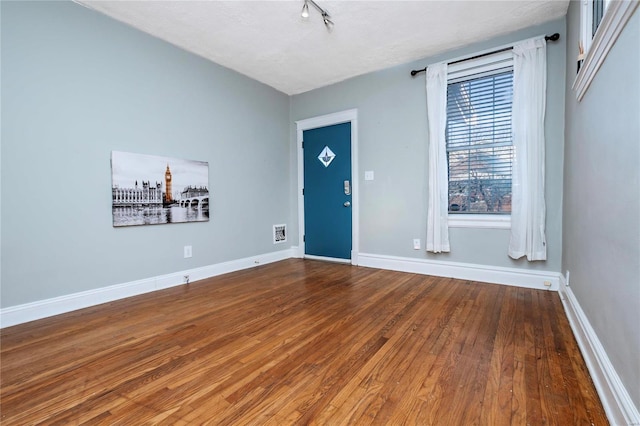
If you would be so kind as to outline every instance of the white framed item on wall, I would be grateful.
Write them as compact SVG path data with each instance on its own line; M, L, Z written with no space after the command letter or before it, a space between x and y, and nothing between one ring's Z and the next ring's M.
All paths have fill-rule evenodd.
M113 226L118 227L172 223L205 222L210 220L210 202L208 162L117 151L111 151L112 205Z
M276 224L278 225L273 225L273 243L276 244L285 243L287 240L286 224Z

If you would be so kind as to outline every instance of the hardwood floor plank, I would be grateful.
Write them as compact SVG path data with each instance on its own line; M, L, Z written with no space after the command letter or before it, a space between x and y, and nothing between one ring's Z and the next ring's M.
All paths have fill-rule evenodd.
M607 421L556 293L297 259L291 259L0 330L0 422L4 425L42 424L263 425L467 425L582 424L607 425Z
M545 311L550 304L548 300L544 300L544 292L538 292L533 295L535 311L537 312L535 319L535 340L538 375L539 380L538 385L540 394L545 396L540 401L542 419L544 423L555 425L559 414L559 403L558 392L562 385L561 380L554 380L552 375L556 368L551 365L551 361L554 356L554 346L546 339L544 325Z
M436 424L439 420L439 410L446 414L451 407L446 406L450 401L446 400L444 393L446 388L441 380L442 376L450 374L449 364L454 363L459 354L455 349L457 345L457 339L467 319L473 312L473 306L472 301L478 289L467 282L449 281L447 285L456 286L456 291L450 299L450 306L454 308L451 314L443 317L443 325L431 348L428 356L425 361L425 368L426 374L418 394L420 402L416 405L412 416L420 424Z
M441 376L439 385L443 390L443 398L449 401L447 408L448 417L453 424L465 424L465 417L479 417L480 405L480 396L484 394L484 387L486 383L486 375L484 368L488 364L491 354L492 346L487 343L488 334L494 335L497 324L491 325L494 314L493 309L480 309L484 306L493 307L497 297L497 287L473 284L479 288L473 301L472 311L460 332L454 346L455 357L450 357L446 375ZM446 406L441 406L439 415L442 415L442 409ZM480 377L476 380L479 373Z
M488 295L491 301L486 305L489 309L484 310L484 306L478 306L478 309L485 312L482 318L478 334L478 338L472 352L468 353L470 357L475 360L476 366L468 371L469 385L462 401L463 410L462 411L462 424L480 424L482 408L485 402L484 397L490 371L490 364L495 344L495 339L498 329L504 295L506 290L504 286L493 285ZM479 284L477 285L488 286L485 284ZM473 361L469 364L473 365Z
M487 425L506 424L511 423L511 401L513 393L514 353L514 343L515 329L519 326L515 321L517 288L509 287L505 291L498 327L496 333L483 402L479 424Z
M554 416L552 420L560 418L570 418L573 416L566 388L566 383L563 377L564 376L561 365L566 355L561 341L554 334L554 330L551 324L551 319L553 315L554 306L551 292L541 295L544 299L541 304L547 312L542 318L544 345L547 349L547 355L548 359L546 361L550 377L562 377L564 380L549 380L549 386L547 396L554 412Z
M388 335L399 322L404 312L416 303L408 303L406 290L399 287L380 300L374 305L360 313L368 318L358 318L352 323L360 325L346 338L342 337L340 341L352 342L357 344L340 345L348 351L339 357L346 360L354 356L359 359L358 351L362 350L356 342L362 340L369 339L365 347L370 346L382 338L386 340ZM302 402L296 406L295 399L292 404L297 412L306 413L317 405L320 398L327 399L333 395L327 395L324 390L327 386L327 381L335 380L335 375L323 367L315 373L319 380L315 385L320 390L304 399L297 398ZM409 281L405 285L413 287L413 281ZM373 358L379 356L380 350L373 354ZM338 398L335 394L333 398ZM345 385L342 390L346 389ZM324 365L328 365L325 361Z
M407 422L416 402L420 402L419 395L426 372L424 367L428 364L429 353L441 330L443 317L449 317L453 309L448 309L448 297L453 294L453 286L434 286L428 296L420 303L423 307L411 318L410 327L405 330L406 341L412 349L406 349L404 356L386 357L381 359L358 384L358 393L354 393L350 398L352 417L367 422L374 420L378 423L401 424ZM386 368L390 370L391 374L379 371ZM438 315L428 315L433 312L438 312ZM360 398L359 393L364 393ZM395 410L389 409L396 406Z
M527 411L526 421L530 424L543 424L543 421L540 402L542 397L540 391L539 384L542 378L538 376L538 354L536 351L535 337L537 332L535 319L536 313L533 301L533 294L530 292L526 292L524 297L525 317L525 322L524 326L525 334L525 341L524 343L526 351L524 357L525 382L526 392L526 407Z
M526 343L526 338L527 334L525 330L526 321L525 310L525 295L528 291L519 287L517 294L517 306L515 312L515 322L517 325L515 333L514 346L514 359L513 380L511 406L511 423L520 425L527 424L527 388L525 384L526 379L525 358L531 349Z
M425 281L423 277L416 277L416 283L422 283L428 287L416 297L404 314L402 320L397 322L398 326L393 333L389 332L385 333L389 340L385 348L377 353L345 387L331 400L330 405L340 408L333 414L333 418L339 417L342 421L351 418L355 421L361 417L368 422L378 417L380 411L393 397L395 387L406 374L411 374L411 365L424 341L419 335L421 330L421 323L426 316L424 314L428 307L427 299L433 290L432 282ZM399 344L403 345L407 349L401 353L389 350ZM369 398L374 395L371 390L376 388L377 397L366 403ZM368 372L367 376L361 377L364 371ZM358 395L365 390L368 394Z

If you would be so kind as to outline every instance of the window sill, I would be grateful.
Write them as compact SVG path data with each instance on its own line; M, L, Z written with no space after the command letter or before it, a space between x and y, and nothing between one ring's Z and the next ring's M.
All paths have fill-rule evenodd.
M603 17L585 57L583 65L577 75L572 88L576 91L577 100L581 101L589 86L621 32L632 15L639 3L636 1L612 1L608 6L607 10Z
M452 228L481 228L504 229L511 229L511 215L469 214L448 214L448 226Z

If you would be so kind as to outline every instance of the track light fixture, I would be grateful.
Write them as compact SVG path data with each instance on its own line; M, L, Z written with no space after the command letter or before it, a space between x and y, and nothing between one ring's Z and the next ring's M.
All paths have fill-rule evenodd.
M330 31L333 29L334 23L331 21L329 13L324 9L319 6L314 0L304 0L304 4L301 13L302 18L307 19L309 16L309 3L321 14L324 24L328 31Z

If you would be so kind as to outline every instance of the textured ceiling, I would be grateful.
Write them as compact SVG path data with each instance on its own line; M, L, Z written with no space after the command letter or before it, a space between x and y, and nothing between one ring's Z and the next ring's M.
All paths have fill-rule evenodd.
M427 57L448 50L558 18L566 14L569 0L463 1L316 1L330 14L335 26L330 33L326 29L318 12L311 7L308 21L301 18L302 0L276 1L152 1L109 1L75 0L79 3L266 84L289 95L301 93L369 72Z

